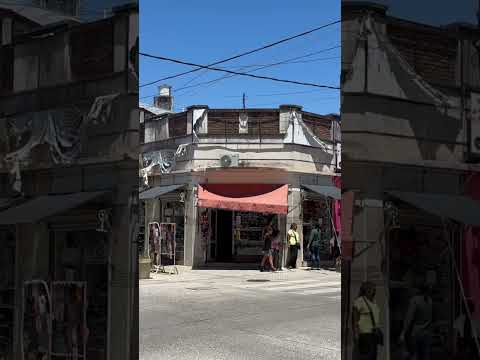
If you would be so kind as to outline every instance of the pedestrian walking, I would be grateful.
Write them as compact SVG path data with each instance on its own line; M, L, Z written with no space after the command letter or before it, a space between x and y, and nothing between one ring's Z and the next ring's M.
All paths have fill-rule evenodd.
M404 323L403 329L400 336L400 342L404 344L406 340L410 345L412 356L417 360L431 360L432 329L431 324L432 326L433 303L431 295L431 286L424 284L419 295L413 296L410 302ZM406 339L408 332L410 337Z
M379 327L379 319L380 311L375 301L376 289L374 284L369 281L362 283L358 296L353 305L352 322L354 341L354 360L377 360L378 352L378 346L383 346L383 334Z
M287 268L289 269L296 268L297 257L298 255L298 251L300 247L300 240L299 235L297 231L297 224L293 222L287 235L287 239L289 247L289 255Z
M320 252L321 234L320 225L321 224L317 223L314 228L311 232L309 242L307 247L309 250L311 255L312 265L312 269L320 269Z
M269 224L264 232L264 239L263 255L260 267L260 271L265 271L265 264L268 262L269 269L272 271L276 271L276 269L273 263L273 251L272 247L273 233L273 229Z
M280 236L280 232L276 229L275 229L272 234L272 246L271 246L273 253L273 263L274 267L278 270L281 270L282 267L280 253L281 255L282 245Z

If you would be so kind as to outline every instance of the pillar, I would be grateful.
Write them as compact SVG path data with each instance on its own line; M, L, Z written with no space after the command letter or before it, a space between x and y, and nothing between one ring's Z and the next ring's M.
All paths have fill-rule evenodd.
M198 212L196 202L196 191L194 187L190 187L186 190L185 203L185 219L184 232L185 230L184 239L184 266L193 266L199 265L198 260L198 251L197 247L201 244L196 244L197 232L197 222Z
M386 346L380 348L379 359L388 359L387 354L389 350L389 336L388 288L388 284L382 271L382 261L386 261L385 244L383 232L384 228L384 218L383 205L382 201L370 199L363 199L359 211L354 215L353 230L353 237L356 243L354 254L359 254L351 261L350 298L347 305L349 313L351 315L352 305L358 295L361 284L365 281L370 281L375 283L377 289L376 300L381 313L380 327L384 330ZM349 348L349 355L348 359L351 359L353 346L350 337L347 345ZM360 254L366 248L369 249ZM383 245L379 246L381 240Z
M290 188L288 198L288 206L289 212L287 216L287 231L289 230L292 223L297 223L297 231L299 235L300 239L300 248L298 252L297 263L297 268L303 264L303 247L304 245L302 219L302 197L301 192L299 188Z
M22 310L24 281L39 280L48 281L50 261L49 250L50 249L49 232L45 223L38 224L23 224L17 226L16 242L15 281L15 302L14 325L14 333L13 337L15 358L21 358L22 324L22 320L23 314Z
M137 195L134 191L132 195L126 192L129 190L125 185L118 193L116 200L113 205L112 212L112 228L110 246L110 280L109 303L109 331L107 332L109 340L109 355L108 359L129 360L131 347L130 341L134 337L133 330L134 328L132 323L135 318L134 312L139 310L133 307L134 302L135 288L137 284L136 274L134 262L138 261L134 246L135 236L135 230L138 219L134 206L138 206L133 199Z

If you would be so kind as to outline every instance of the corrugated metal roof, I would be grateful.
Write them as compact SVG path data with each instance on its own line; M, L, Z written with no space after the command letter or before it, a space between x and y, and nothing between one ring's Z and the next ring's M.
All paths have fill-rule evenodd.
M398 199L401 200L438 217L451 219L464 224L474 226L480 226L480 202L464 196L456 195L434 194L393 191L389 191L388 193Z
M168 110L162 109L152 105L150 105L143 103L140 102L139 104L139 108L143 109L152 113L155 115L160 115L164 114L173 113L173 112Z
M94 199L106 194L106 192L81 192L62 195L46 195L35 198L24 203L7 209L0 213L0 225L9 225L25 223L35 223L41 220L63 212L67 210L75 208Z
M181 184L179 185L174 185L160 186L154 187L148 190L144 191L139 194L139 199L141 200L156 199L159 197L163 195L174 191L185 186L185 184Z
M82 22L78 18L72 17L48 10L36 7L20 5L6 4L0 4L0 9L10 10L18 15L27 19L39 25L44 26L56 23L67 21Z
M304 184L303 187L311 191L324 196L332 198L336 200L340 200L341 198L341 190L338 188L334 186L330 186L310 185Z

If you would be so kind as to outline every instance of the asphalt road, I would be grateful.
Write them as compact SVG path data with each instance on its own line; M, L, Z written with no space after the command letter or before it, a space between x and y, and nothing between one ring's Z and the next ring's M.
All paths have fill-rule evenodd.
M340 274L326 271L311 271L299 270L272 274L241 270L200 270L182 272L178 275L154 275L155 279L140 281L140 359L193 360L274 360L303 360L340 359Z

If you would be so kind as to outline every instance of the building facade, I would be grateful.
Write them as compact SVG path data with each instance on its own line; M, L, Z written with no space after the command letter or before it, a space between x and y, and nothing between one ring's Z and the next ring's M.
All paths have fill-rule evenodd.
M437 359L453 358L453 322L461 310L465 297L478 301L478 285L460 275L466 270L477 272L468 253L479 245L471 233L479 223L474 213L478 214L479 208L467 184L478 172L478 120L476 100L480 85L478 29L458 24L442 27L429 26L392 17L387 14L387 8L379 5L344 1L342 7L342 124L344 168L343 177L343 223L345 227L342 240L349 258L342 283L344 324L342 334L345 345L344 359L352 359L351 307L361 283L368 279L377 285L377 301L382 311L382 327L387 335L380 359L398 359L403 350L398 341L409 299L426 283L434 287L433 357Z
M137 253L135 240L138 205L138 65L136 56L138 40L138 5L133 5L115 9L115 16L94 22L61 21L56 17L48 24L38 20L37 15L10 8L0 9L2 28L0 100L0 235L2 246L0 301L1 342L0 357L15 359L31 358L40 355L67 357L81 356L91 359L130 359L138 356ZM78 322L77 333L70 328L65 313L75 314ZM40 329L35 326L35 314L39 316ZM42 304L40 313L34 311L32 307Z
M325 116L306 112L296 105L286 105L276 109L211 109L207 106L192 106L180 113L167 112L154 116L144 108L149 118L144 117L145 140L142 147L143 159L142 181L144 188L140 195L145 207L145 256L149 256L150 225L157 223L176 224L176 264L197 267L221 263L258 263L261 258L263 244L261 234L266 222L273 218L284 239L291 224L297 222L302 239L306 238L314 222L322 221L326 229L332 229L333 205L340 197L340 192L332 180L340 175L340 129L338 116L332 115ZM306 244L304 239L298 259L298 266L306 262L303 251ZM168 254L169 249L164 248L162 258L163 264L171 264ZM156 104L160 106L172 103L161 98ZM329 249L325 249L326 260Z

